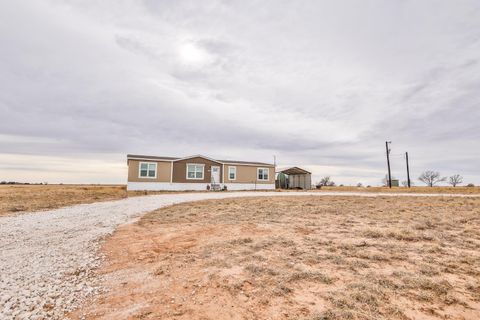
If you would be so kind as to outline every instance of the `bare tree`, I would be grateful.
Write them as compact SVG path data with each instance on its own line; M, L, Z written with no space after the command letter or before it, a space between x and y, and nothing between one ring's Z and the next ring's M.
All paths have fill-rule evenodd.
M455 187L460 184L463 183L463 177L461 175L457 174L454 175L449 177L449 179L448 183L454 187Z
M402 186L407 187L408 187L408 182L407 180L403 180L402 182ZM410 183L411 186L414 186L414 182L412 180Z
M432 187L441 182L443 182L447 180L447 178L445 177L441 177L440 173L437 171L427 170L422 173L418 179L424 183L428 185L426 186Z
M317 183L317 186L335 186L335 183L332 181L330 176L326 176L324 177L320 180L321 181Z

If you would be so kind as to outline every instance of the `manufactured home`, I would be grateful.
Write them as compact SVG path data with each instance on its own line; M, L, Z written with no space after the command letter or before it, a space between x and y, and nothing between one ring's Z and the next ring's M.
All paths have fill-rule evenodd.
M226 188L228 190L275 190L275 168L273 164L258 162L213 159L200 155L196 155L182 158L138 155L127 155L128 173L128 179L127 190L217 190Z

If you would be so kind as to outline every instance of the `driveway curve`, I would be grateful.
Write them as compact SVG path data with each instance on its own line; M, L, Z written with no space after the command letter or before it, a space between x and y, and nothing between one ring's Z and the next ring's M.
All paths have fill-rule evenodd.
M144 213L173 204L192 201L238 197L287 196L358 196L367 197L390 196L404 196L427 197L435 196L456 197L465 197L473 195L407 194L394 194L339 192L234 192L230 193L195 193L167 194L129 198L120 200L79 205L53 210L0 218L0 319L62 319L66 313L77 307L86 297L99 291L98 279L93 272L102 261L98 253L102 239L112 233L118 225L133 221Z

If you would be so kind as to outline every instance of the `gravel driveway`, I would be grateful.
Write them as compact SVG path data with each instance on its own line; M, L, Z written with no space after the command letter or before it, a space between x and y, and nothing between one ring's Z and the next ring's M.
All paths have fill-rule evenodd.
M335 192L289 193L267 192L237 192L233 193L191 193L159 195L129 198L121 200L73 206L54 210L0 218L0 319L62 319L64 314L81 303L85 297L98 291L98 280L92 271L100 264L101 260L97 253L102 238L112 233L118 225L132 221L142 214L164 206L187 201L248 196L284 196L307 195L325 196L340 194ZM343 193L339 195L354 196L436 196L425 194L384 194L362 193ZM465 196L463 195L447 195L451 196Z

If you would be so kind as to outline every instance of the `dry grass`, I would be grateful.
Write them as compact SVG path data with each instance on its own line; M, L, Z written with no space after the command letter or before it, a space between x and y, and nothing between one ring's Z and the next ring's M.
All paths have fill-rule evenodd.
M0 216L12 214L26 211L30 212L35 211L59 208L65 206L77 204L119 199L129 196L135 196L151 194L157 194L162 192L151 192L129 191L127 193L125 185L0 185Z
M159 191L126 191L126 185L0 185L0 216L19 213L60 208L65 206L77 204L119 199L128 197L154 194L175 193L179 192ZM441 187L428 188L426 187L415 187L411 189L405 188L392 188L394 189L375 187L368 188L346 187L324 187L319 192L325 191L352 192L368 192L439 193L475 194L480 193L480 188L456 187L457 188ZM280 192L296 192L289 190L283 190Z
M341 187L337 186L335 187L323 187L319 190L324 191L353 192L362 192L395 193L420 193L443 194L480 194L480 187L468 187L464 186L452 187L443 186L439 187L435 187L415 186L411 188L401 187L395 187L391 189L387 187L363 187L345 186Z
M416 198L410 197L358 198L336 197L296 197L233 199L181 204L147 214L138 223L122 227L103 246L109 262L102 271L106 275L109 292L87 305L78 314L87 313L87 318L158 319L433 319L480 319L480 198Z

